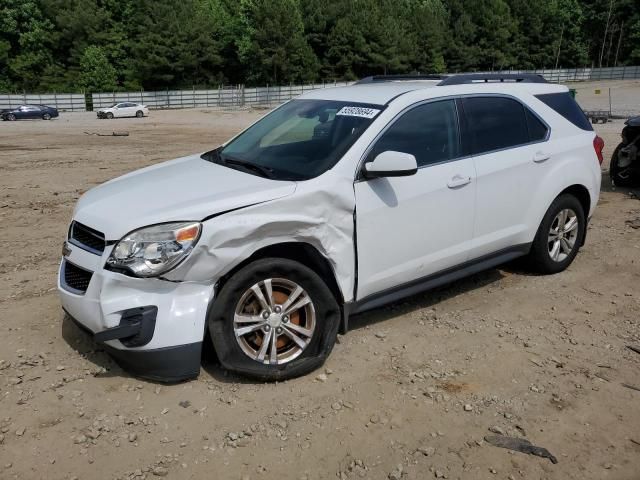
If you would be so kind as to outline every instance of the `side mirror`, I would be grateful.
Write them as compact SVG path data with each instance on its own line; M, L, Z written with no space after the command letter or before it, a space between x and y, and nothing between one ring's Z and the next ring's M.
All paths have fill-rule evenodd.
M366 178L393 177L407 176L414 175L417 171L417 162L415 156L410 154L394 151L386 151L377 155L373 161L364 164L363 173Z

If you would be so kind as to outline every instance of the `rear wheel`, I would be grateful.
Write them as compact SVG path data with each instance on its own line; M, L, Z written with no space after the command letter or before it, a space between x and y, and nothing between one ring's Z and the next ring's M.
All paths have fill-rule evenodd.
M138 118L142 118L144 114L143 113L142 111L138 110L136 113L136 117Z
M610 177L612 182L619 187L629 187L633 186L635 182L630 165L624 167L620 167L620 158L619 154L624 145L619 144L616 148L612 156L610 164Z
M549 274L561 272L571 264L583 242L585 231L585 215L582 205L574 195L564 194L556 198L546 213L540 225L529 254L529 265L536 271Z
M336 338L340 317L338 304L330 290L316 273L302 264L288 259L270 258L255 261L236 273L223 287L210 312L208 320L212 341L221 364L229 370L267 381L283 380L306 374L322 365L332 349Z

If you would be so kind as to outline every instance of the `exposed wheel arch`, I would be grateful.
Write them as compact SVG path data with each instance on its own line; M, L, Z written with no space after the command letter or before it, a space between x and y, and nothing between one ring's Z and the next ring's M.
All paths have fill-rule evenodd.
M588 189L583 185L575 184L571 186L566 188L557 195L570 194L576 197L580 202L583 208L586 217L589 214L591 205L591 197Z
M574 184L566 188L558 194L557 198L564 194L568 194L572 195L577 198L583 208L585 218L588 218L589 214L591 205L591 197L588 189L583 185L578 184ZM585 244L586 238L586 233L588 221L584 225L584 230L583 232L581 246Z
M219 280L215 290L219 291L229 278L230 278L238 271L253 261L263 258L275 257L288 259L296 261L311 269L323 279L335 297L341 307L344 303L344 298L337 282L334 270L329 262L315 247L308 243L304 242L285 242L264 247L256 251L249 257L241 262Z

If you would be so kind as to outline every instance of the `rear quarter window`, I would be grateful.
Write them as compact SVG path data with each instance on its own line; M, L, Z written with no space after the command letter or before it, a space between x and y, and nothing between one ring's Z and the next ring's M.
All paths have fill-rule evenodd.
M548 130L546 125L545 125L527 108L525 108L525 114L526 120L529 136L531 142L543 141L546 139Z
M588 131L593 131L593 128L585 114L568 92L559 92L561 93L541 94L535 96L537 98L579 128Z

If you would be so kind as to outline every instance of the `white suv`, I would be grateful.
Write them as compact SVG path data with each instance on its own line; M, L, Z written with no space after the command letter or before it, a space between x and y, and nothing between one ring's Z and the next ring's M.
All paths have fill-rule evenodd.
M276 380L302 375L320 366L332 350L338 330L347 331L349 316L526 255L537 272L556 273L568 267L584 242L587 224L599 197L603 144L565 87L549 84L537 76L463 75L443 79L371 77L353 86L312 91L279 107L219 148L136 171L90 190L78 201L66 240L59 275L59 288L63 309L133 374L170 382L198 375L202 345L209 334L220 362L227 369L261 379Z

